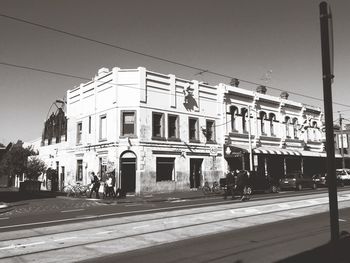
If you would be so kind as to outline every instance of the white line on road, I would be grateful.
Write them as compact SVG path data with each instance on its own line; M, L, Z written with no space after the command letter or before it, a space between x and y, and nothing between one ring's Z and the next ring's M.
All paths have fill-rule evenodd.
M112 233L116 231L105 231L96 233L98 235L100 235Z
M32 246L46 243L44 242L34 242L36 243L32 243L17 245L13 245L5 247L0 248L0 250L10 249L22 247Z
M9 218L9 217L1 217L0 220L10 219Z
M66 210L60 211L62 213L74 212L78 211L82 211L85 209L74 209L70 210Z
M347 220L341 219L339 217L339 221L344 222L348 221Z
M127 205L123 205L126 207L140 206L142 204L129 204Z
M137 229L147 227L149 227L149 225L143 225L141 226L133 227L133 229Z
M63 238L54 240L56 242L58 242L68 240L78 238L76 237L65 237L67 238Z

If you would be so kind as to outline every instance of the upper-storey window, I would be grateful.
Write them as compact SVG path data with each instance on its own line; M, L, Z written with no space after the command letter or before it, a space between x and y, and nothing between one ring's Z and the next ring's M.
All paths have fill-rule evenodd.
M152 116L152 137L155 138L164 138L164 114L162 113L153 113Z
M248 109L244 108L241 109L242 121L242 129L243 133L247 133L248 131L248 121L249 123Z
M100 141L107 140L107 117L106 115L102 115L101 117L100 115L100 124L99 135L99 139Z
M285 119L285 130L286 138L290 138L290 124L291 122L290 117L286 116Z
M215 121L210 120L206 120L206 136L207 142L214 142L215 140Z
M271 113L270 112L269 117L270 131L270 135L273 136L277 135L276 134L275 131L274 122L276 121L276 117L275 114Z
M89 116L88 121L88 131L90 135L91 133L91 116Z
M317 139L317 132L318 126L317 128L317 123L315 120L312 124L313 130L313 140L316 141Z
M169 113L168 118L168 139L178 139L179 137L179 117L176 115L170 115Z
M135 132L136 120L135 115L136 115L135 111L123 111L122 114L121 136L132 136L136 135Z
M295 139L298 139L298 128L299 130L298 120L297 118L293 118L293 135Z
M230 109L230 113L229 111L231 126L231 131L237 131L236 123L236 119L238 111L238 108L234 106L231 106Z
M76 144L81 144L82 142L82 122L78 122L77 125Z
M261 133L262 135L266 135L266 126L265 128L266 113L263 111L262 110L259 114L260 122Z
M192 141L198 141L199 139L198 123L198 119L196 118L189 118L189 140Z

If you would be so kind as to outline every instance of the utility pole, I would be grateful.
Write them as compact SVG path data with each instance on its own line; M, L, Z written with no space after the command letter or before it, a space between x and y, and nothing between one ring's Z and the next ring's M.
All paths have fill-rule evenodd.
M331 33L332 33L331 29L332 17L330 7L327 2L321 2L319 6L320 14L321 43L322 57L323 90L324 96L325 121L326 129L326 139L327 161L328 190L329 198L330 219L331 231L331 243L334 244L339 240L339 223L338 206L336 182L335 163L334 138L333 116L332 101L332 81L334 77L332 73L332 64L330 51L333 46L333 41Z
M339 116L340 132L340 144L342 159L342 167L344 170L345 166L344 151L344 147L343 134L342 121L342 117L340 113L339 112Z
M249 139L248 137L249 145L249 162L250 166L249 167L250 171L253 171L254 170L253 163L253 156L252 149L251 132L251 124L250 111L250 107L251 107L249 104L248 109L248 122L249 120L248 127L248 135Z

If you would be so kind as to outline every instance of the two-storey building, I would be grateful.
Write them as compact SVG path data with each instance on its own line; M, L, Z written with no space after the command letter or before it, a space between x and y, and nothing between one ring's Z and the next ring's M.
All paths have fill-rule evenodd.
M141 67L136 69L102 68L92 80L66 92L66 118L62 123L61 129L66 129L66 134L51 132L49 136L43 136L43 144L40 150L40 156L53 168L59 171L60 188L69 183L90 183L90 172L99 173L103 180L107 173L114 173L117 186L128 192L142 193L155 192L185 191L199 188L207 180L210 184L224 176L227 169L245 169L256 170L262 176L270 176L278 179L290 171L301 171L307 174L312 174L324 169L323 161L325 156L321 125L322 111L318 108L289 100L286 91L279 97L268 95L264 86L259 86L256 92L238 88L238 80L232 85L219 84L215 86L193 80L186 80L171 74L167 75L150 71ZM54 134L61 135L50 141ZM51 131L46 125L45 131Z

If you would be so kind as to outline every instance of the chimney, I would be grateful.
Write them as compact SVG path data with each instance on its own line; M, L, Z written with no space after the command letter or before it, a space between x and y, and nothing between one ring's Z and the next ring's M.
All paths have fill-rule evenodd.
M266 86L260 85L259 85L256 90L257 92L262 94L266 94L267 89Z
M237 87L238 87L240 82L239 81L237 78L232 78L230 82L230 86Z
M282 93L281 91L280 98L287 100L289 96L288 92L284 91Z

